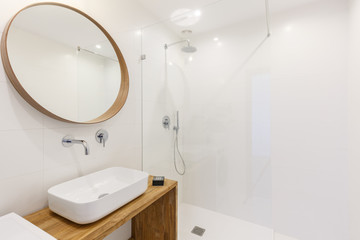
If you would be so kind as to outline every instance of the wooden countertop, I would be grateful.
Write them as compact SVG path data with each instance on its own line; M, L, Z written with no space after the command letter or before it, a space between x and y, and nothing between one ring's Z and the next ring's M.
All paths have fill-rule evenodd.
M107 216L93 223L82 225L74 223L54 213L48 208L46 208L32 214L25 216L24 218L59 240L78 240L85 239L90 240L102 239L111 233L141 212L157 200L173 189L177 187L177 182L166 178L164 186L159 187L151 185L152 181L152 177L149 177L149 186L145 193Z

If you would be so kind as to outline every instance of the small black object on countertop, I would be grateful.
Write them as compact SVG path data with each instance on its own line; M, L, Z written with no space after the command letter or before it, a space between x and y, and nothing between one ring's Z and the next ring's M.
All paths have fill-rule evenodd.
M154 176L153 178L152 185L155 186L164 186L165 177L163 176Z

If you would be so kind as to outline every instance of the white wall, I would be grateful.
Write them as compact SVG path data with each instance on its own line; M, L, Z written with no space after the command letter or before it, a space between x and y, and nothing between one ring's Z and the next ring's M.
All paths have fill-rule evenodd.
M186 174L180 179L183 186L179 191L181 201L266 225L271 224L271 196L270 167L266 168L266 174L262 171L269 161L269 155L259 159L251 155L251 122L251 100L252 80L270 71L266 64L269 55L268 48L262 47L261 54L257 50L266 37L266 26L263 17L251 23L234 24L223 29L217 29L201 35L188 36L198 51L192 54L180 52L181 44L172 46L167 49L167 62L165 63L164 44L174 42L179 39L163 34L164 27L173 25L170 20L145 28L143 32L143 49L148 58L143 62L144 88L144 168L160 174L176 177L173 161L174 131L164 130L160 123L162 117L167 114L171 119L171 130L176 121L175 112L179 109L180 117L180 149L186 163ZM215 5L202 9L203 16L211 17L219 6ZM217 35L223 46L218 46L219 42L212 41ZM179 168L181 168L181 161L177 161ZM254 52L259 54L253 59ZM155 74L148 74L155 70Z
M173 128L176 122L176 111L180 110L183 99L178 101L174 100L171 90L171 86L174 76L182 78L181 74L176 74L167 66L165 66L165 53L164 44L178 41L179 37L174 33L170 31L164 23L160 23L144 28L142 32L142 48L143 52L146 56L146 60L143 61L143 134L143 154L144 170L154 175L160 175L172 179L177 180L179 185L179 192L178 193L179 199L182 199L182 177L176 173L173 161L174 139L175 135ZM176 58L178 55L175 47L167 49L167 55L168 59ZM162 125L162 117L169 116L171 120L169 129L164 129Z
M139 62L140 50L140 36L135 34L135 29L152 18L139 6L134 1L128 0L117 1L113 0L99 1L89 1L66 0L58 1L79 8L99 21L110 33L115 39L123 53L129 68L130 76L130 90L128 99L122 110L113 118L103 123L91 125L80 125L64 123L48 118L35 110L26 103L13 88L7 78L1 66L0 73L0 186L2 198L0 202L0 215L12 212L25 215L45 207L47 203L47 189L54 185L81 175L112 166L120 166L141 169L141 115L140 66ZM0 6L0 32L4 29L6 22L19 10L30 3L38 1L13 0L15 1L1 1ZM86 140L90 146L90 156L85 156L82 146L74 146L70 148L64 148L61 144L62 137L70 133L77 138ZM109 139L105 149L95 141L95 133L100 127L109 131ZM119 239L129 239L129 224L117 234L111 237Z
M116 99L120 88L121 74L118 62L107 58L83 51L79 51L77 54L78 66L77 70L78 80L78 89L76 102L78 100L78 121L87 121L90 119L94 119L103 114L112 106Z
M215 32L191 40L198 49L191 62L185 61L173 63L174 70L168 67L169 74L173 74L171 81L178 81L183 84L174 83L173 88L162 88L174 99L183 99L182 118L183 149L188 171L184 179L184 201L204 207L220 211L262 224L269 224L267 210L272 209L272 224L276 232L275 237L308 240L338 240L359 239L359 176L358 124L359 94L358 73L359 1L352 1L352 43L349 48L349 10L348 1L336 0L320 0L282 12L272 12L271 37L250 59L245 66L241 64L261 40L256 38L257 34L250 21L246 35L237 34L242 31L235 26L218 30L225 37L219 37L223 44L220 50L212 40ZM266 173L253 193L251 189L254 176L259 173L254 168L262 169L267 158L252 158L251 116L253 118L251 90L255 87L250 83L253 76L264 76L271 68L270 94L271 150L271 174ZM250 196L264 199L271 198L270 207L266 201L253 201L256 210L246 212L244 208L236 208ZM348 64L349 50L353 51L350 66L352 74L348 84ZM163 108L153 104L151 110L144 105L144 110L153 112ZM350 134L350 196L349 191L349 171L348 150ZM164 83L154 81L153 90L163 87ZM349 125L348 109L352 118ZM270 181L272 185L270 192L267 185ZM163 144L163 151L169 151ZM348 89L351 93L348 102ZM157 140L164 136L158 135ZM270 56L270 61L265 60Z
M349 65L349 129L349 172L350 200L350 239L355 240L360 239L360 204L359 206L360 198L360 179L359 175L360 171L360 137L360 116L359 112L360 106L360 67L359 63L360 55L360 0L352 0L350 3L350 41L349 48L350 52Z
M349 239L348 176L347 143L348 106L347 97L348 85L347 81L348 43L348 2L340 0L332 1L321 1L281 13L272 15L271 60L272 76L271 108L272 138L271 157L272 161L273 201L273 224L276 231L301 240L345 240Z
M359 172L358 127L359 91L357 67L359 27L359 0L351 0L351 34L350 82L347 81L348 59L348 10L347 1L329 0L272 15L271 60L272 77L271 82L271 151L272 169L273 223L276 231L298 239L315 240L323 239L332 240L359 239ZM89 126L61 123L42 115L28 105L16 92L6 78L4 71L0 70L0 176L0 188L4 197L0 202L0 215L13 211L23 216L46 206L46 191L50 186L75 177L110 166L122 166L141 169L141 87L139 62L140 48L140 37L132 30L152 18L131 0L80 1L64 0L63 2L82 9L100 22L115 38L126 59L130 73L130 94L126 104L119 114L112 119L103 123ZM171 34L164 36L163 29L159 29L156 38L157 49L152 50L158 55L153 58L157 67L145 69L154 82L148 82L147 91L154 95L144 97L144 116L149 116L149 133L144 132L144 144L149 143L144 149L149 151L153 160L159 159L159 153L164 150L165 168L173 169L171 146L173 133L162 129L160 123L162 115L169 114L174 120L174 110L185 106L178 106L176 99L184 97L181 92L174 93L175 99L168 104L169 96L162 100L163 92L152 92L157 87L161 87L164 80L161 68L163 44L176 38ZM187 158L191 153L202 154L207 151L217 158L210 167L216 170L219 177L230 176L223 173L225 164L222 160L235 158L221 151L213 152L211 148L202 148L197 152L188 147L197 146L195 141L206 141L208 126L200 124L210 119L188 118L188 123L195 122L204 135L188 138ZM16 11L33 1L17 0L0 4L0 29L4 28L7 21ZM82 147L63 148L60 142L62 137L67 134L87 140L90 145L91 155L84 156ZM240 111L228 105L229 99L223 98L227 100L215 107L224 111L211 114L213 126L218 127L214 131L220 136L224 121L215 116ZM106 149L94 141L94 133L101 128L109 130L110 136ZM244 123L235 134L247 130L246 119L241 115L236 115L236 119ZM126 232L111 236L126 239L129 235L129 224L120 230ZM236 88L229 88L224 96L237 96ZM348 129L350 139L350 169L347 159ZM213 108L202 108L200 104L193 109L211 112ZM349 201L351 213L351 239L349 235ZM233 134L231 126L226 126L227 136ZM263 60L259 57L251 64L255 66ZM150 141L154 139L164 138L159 144ZM249 85L240 91L246 95ZM176 68L169 73L178 76ZM156 101L160 101L162 107L158 110ZM249 139L243 138L243 143L247 145ZM146 52L150 61L153 54ZM242 104L244 111L250 106ZM350 88L350 97L348 102L347 93ZM348 190L350 170L350 195ZM201 86L204 82L192 82ZM199 39L198 48L203 46ZM221 55L222 59L226 59L227 55ZM200 168L204 173L208 169ZM248 158L245 151L243 158Z
M183 114L184 155L187 162L188 173L184 178L184 202L223 213L266 226L271 226L271 174L269 148L270 150L270 136L269 95L270 91L269 66L269 48L265 21L261 18L231 25L191 38L192 44L199 49L195 54L182 54L187 61L183 71L186 75ZM268 149L265 154L259 154L258 149L264 147ZM266 128L268 135L260 137L264 142L259 141L259 132L266 133ZM257 84L258 80L265 84ZM262 106L261 101L268 104ZM187 60L192 56L192 61ZM264 116L259 118L259 114ZM212 40L216 37L217 41Z

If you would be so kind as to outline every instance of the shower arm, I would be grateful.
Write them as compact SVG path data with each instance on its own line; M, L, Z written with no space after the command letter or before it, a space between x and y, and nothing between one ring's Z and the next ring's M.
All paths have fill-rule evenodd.
M167 44L164 45L165 50L172 46L183 42L187 42L188 46L190 46L190 40L188 39L183 39L185 40L181 40L173 43Z

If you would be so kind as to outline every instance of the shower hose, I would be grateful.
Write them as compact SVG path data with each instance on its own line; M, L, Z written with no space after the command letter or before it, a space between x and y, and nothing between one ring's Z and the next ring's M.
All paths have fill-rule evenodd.
M185 162L183 158L179 149L178 142L178 131L174 131L176 132L174 143L174 165L176 172L180 175L184 175L186 171L186 167ZM183 169L181 172L178 168L176 158L176 152L178 152L179 158L180 156L182 167L183 165Z

